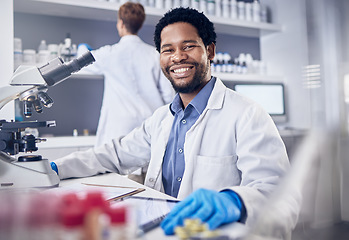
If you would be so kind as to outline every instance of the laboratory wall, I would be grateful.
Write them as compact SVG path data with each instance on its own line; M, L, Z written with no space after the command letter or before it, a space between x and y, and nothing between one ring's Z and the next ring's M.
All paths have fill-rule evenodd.
M13 59L13 0L5 0L0 2L0 26L2 38L1 36L0 41L0 70L1 74L0 79L0 87L7 86L13 72L13 61L8 61ZM4 119L8 120L13 118L14 112L14 107L13 103L8 103L0 112L0 120Z
M52 88L50 88L48 92L55 102L51 109L44 109L44 112L40 114L34 113L30 120L56 120L57 127L40 129L40 134L43 135L67 136L72 135L74 128L81 134L85 128L92 136L96 131L103 94L103 79L97 77L85 79L82 78L67 80ZM103 21L62 17L29 14L27 13L14 13L14 37L22 39L22 49L32 49L37 50L41 40L46 40L46 44L60 44L69 32L73 44L87 43L94 49L98 48L107 44L113 44L119 41L119 37L116 29L116 21ZM235 58L241 53L250 53L254 59L260 59L260 43L258 38L250 37L233 36L226 34L218 34L217 41L217 52L228 52L231 56ZM154 45L153 40L154 25L145 25L140 31L139 36L147 43ZM17 104L17 119L20 112L20 103Z
M283 28L282 32L263 36L261 39L261 58L266 60L268 64L268 71L273 74L283 76L287 91L287 101L288 121L284 126L295 129L309 129L312 123L311 115L310 92L304 83L303 71L304 67L308 65L308 47L307 36L306 9L304 0L286 1L263 0L264 3L272 7L273 11L273 21L282 24Z

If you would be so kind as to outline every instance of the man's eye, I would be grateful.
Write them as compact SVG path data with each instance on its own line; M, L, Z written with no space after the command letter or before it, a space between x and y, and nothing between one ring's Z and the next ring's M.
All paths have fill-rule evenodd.
M184 49L187 50L191 49L195 47L195 45L187 45L189 46L185 46Z
M161 51L163 52L161 53L169 53L173 51L170 49L165 49Z

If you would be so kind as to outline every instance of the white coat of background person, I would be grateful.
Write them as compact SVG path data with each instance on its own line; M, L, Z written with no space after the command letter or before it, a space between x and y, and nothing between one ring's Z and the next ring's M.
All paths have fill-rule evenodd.
M96 136L96 146L100 146L114 139L125 135L138 126L159 107L172 101L174 95L174 91L170 83L162 73L159 62L159 54L154 47L144 42L137 34L145 19L144 7L138 3L127 2L120 7L118 13L117 30L121 38L119 42L113 45L107 45L95 50L91 51L97 61L83 70L91 73L104 75L104 88L103 99Z

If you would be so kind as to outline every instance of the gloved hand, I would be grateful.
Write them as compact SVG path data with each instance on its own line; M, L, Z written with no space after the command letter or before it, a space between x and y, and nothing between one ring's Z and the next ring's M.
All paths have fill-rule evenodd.
M241 211L244 206L241 201L239 196L232 190L228 190L220 192L204 189L199 189L193 193L173 208L169 214L162 222L160 226L162 227L166 235L173 235L175 227L179 225L182 226L186 218L196 219L200 219L203 223L206 222L210 230L212 230L225 223L237 221L241 218Z
M52 170L54 170L57 174L58 176L58 170L57 166L54 162L50 162L50 163Z

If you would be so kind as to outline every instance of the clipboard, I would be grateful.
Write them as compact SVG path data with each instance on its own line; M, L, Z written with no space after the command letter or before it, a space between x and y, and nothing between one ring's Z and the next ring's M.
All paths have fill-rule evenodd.
M141 192L145 191L145 189L143 188L132 187L120 186L99 184L85 183L77 183L70 185L66 186L48 190L46 191L49 191L57 193L62 193L73 192L83 197L89 191L93 191L93 190L102 192L103 196L106 201L116 201L122 199L126 197L132 196Z
M98 187L104 188L102 187L111 188L118 188L135 189L127 193L121 194L117 196L110 198L107 199L107 201L114 201L122 199L126 197L132 196L141 192L145 191L145 189L143 188L139 188L129 187L121 186L105 185L95 184L85 183L81 183L81 184L89 186Z

